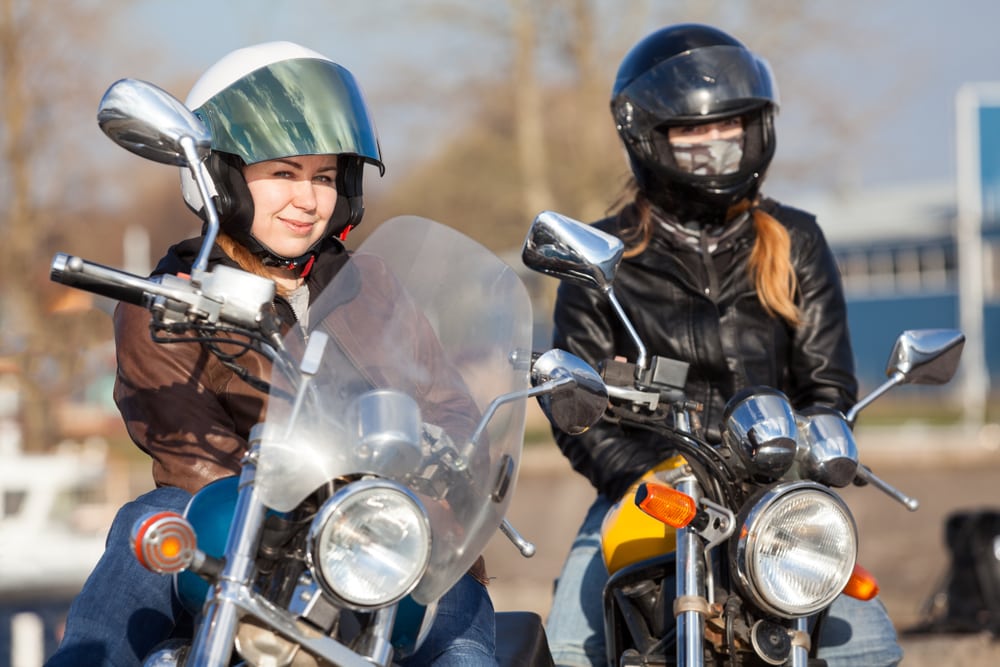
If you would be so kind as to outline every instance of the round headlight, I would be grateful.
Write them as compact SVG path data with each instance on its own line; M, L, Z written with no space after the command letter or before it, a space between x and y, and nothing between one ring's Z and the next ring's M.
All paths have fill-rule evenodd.
M309 532L309 547L313 568L319 582L328 593L353 608L362 609L384 606L396 602L413 590L426 569L430 554L430 525L425 509L418 499L403 487L384 480L365 480L351 484L328 499L314 520Z
M857 529L852 514L840 497L820 485L809 482L792 482L774 486L749 503L736 538L732 542L739 583L762 609L778 616L791 618L812 614L830 604L843 589L851 576L857 556Z

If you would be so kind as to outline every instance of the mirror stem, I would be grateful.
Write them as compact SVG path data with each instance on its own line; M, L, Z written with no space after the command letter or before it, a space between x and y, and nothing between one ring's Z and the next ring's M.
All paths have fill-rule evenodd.
M194 139L189 136L183 136L179 141L192 174L195 180L206 212L207 224L204 240L192 269L192 273L204 271L207 267L208 258L215 241L220 225L217 212L208 189L208 183L207 170L199 157Z
M903 382L905 378L905 374L898 370L883 384L864 397L847 412L845 418L849 425L853 427L858 414L866 407L890 389Z
M486 429L493 416L501 406L511 402L529 398L548 393L552 393L560 388L576 386L577 380L570 374L565 376L553 379L530 389L502 395L494 399L486 408L474 432L462 449L460 453L463 461L467 461Z
M612 288L606 291L609 300L620 320L626 328L629 335L638 349L638 357L636 361L637 373L641 370L646 370L647 366L647 351L645 346L630 320L625 313L621 305L617 299Z

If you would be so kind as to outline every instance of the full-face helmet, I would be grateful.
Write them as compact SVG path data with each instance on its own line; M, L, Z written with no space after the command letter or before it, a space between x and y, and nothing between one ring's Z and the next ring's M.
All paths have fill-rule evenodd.
M628 52L620 65L612 91L611 108L616 126L627 152L640 190L654 203L681 216L717 216L742 199L755 197L775 150L773 119L779 104L777 88L768 64L727 33L706 25L682 24L662 28L643 39ZM677 157L668 139L669 128L715 122L739 118L744 129L738 162L719 173L701 173L679 166Z
M349 71L315 51L290 42L269 42L232 51L209 68L194 85L185 102L208 127L212 138L212 151L206 161L213 183L221 230L262 258L266 264L291 268L302 265L315 251L316 247L331 236L342 236L361 221L363 213L362 180L364 163L375 165L384 173L376 130L357 82ZM255 209L242 171L242 166L277 158L316 154L338 155L336 182L338 199L325 236L301 258L278 256L250 233ZM187 205L204 218L205 214L196 184L186 169L181 174L182 192Z

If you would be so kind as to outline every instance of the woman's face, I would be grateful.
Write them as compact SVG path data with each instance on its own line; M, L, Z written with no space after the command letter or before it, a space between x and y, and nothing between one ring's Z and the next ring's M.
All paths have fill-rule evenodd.
M678 143L691 144L704 143L715 140L724 140L742 137L743 125L741 116L716 122L693 125L669 127L668 134L671 143Z
M720 121L695 125L669 127L668 136L677 168L690 174L710 176L731 174L739 171L744 149L744 131L742 118L738 117Z
M305 155L259 162L244 167L243 173L253 199L254 213L251 230L254 237L273 252L284 257L293 258L302 255L325 234L337 200L336 177L337 159L335 155Z

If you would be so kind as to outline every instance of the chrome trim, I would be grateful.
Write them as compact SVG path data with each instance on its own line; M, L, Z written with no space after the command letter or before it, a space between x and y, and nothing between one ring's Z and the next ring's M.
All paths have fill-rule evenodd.
M739 524L734 537L730 542L730 556L735 567L733 572L735 581L753 603L764 611L782 618L799 618L799 614L791 614L787 611L776 607L763 598L748 572L747 553L747 538L753 533L754 525L767 510L780 500L793 494L804 492L815 492L826 496L834 501L844 512L848 519L857 546L858 531L856 522L846 502L836 493L823 485L809 481L792 481L780 483L764 490L747 501L737 518ZM825 600L811 606L801 615L809 615L818 611L828 605L833 600ZM849 577L852 568L846 568ZM844 586L848 582L845 576Z
M426 508L417 496L407 488L391 480L373 478L356 481L339 490L324 503L313 519L307 535L307 563L314 576L326 594L331 597L339 604L353 610L367 612L394 604L414 590L419 583L430 559L431 545L431 527ZM326 579L322 569L318 564L318 539L330 517L336 511L348 500L371 489L381 489L393 491L409 499L418 510L426 537L427 546L423 563L419 565L419 572L411 584L392 598L376 605L364 605L344 598Z

